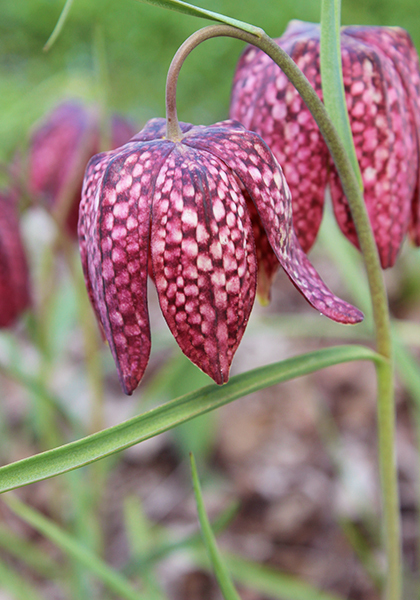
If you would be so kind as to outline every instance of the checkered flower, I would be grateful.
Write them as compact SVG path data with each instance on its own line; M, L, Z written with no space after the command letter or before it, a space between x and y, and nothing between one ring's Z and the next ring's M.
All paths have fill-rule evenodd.
M16 194L9 192L1 192L0 197L0 327L7 327L13 325L20 315L30 305L29 274L25 253L20 232Z
M65 204L67 214L66 223L69 233L76 236L83 175L88 161L100 148L100 123L98 111L79 102L70 100L58 105L34 131L30 139L28 167L28 188L31 195L44 203L48 209L57 209L59 205ZM126 143L135 132L130 124L120 117L113 116L110 123L110 147L114 148Z
M360 311L334 296L326 287L297 242L292 225L290 193L279 165L262 139L232 120L206 127L181 124L182 137L176 142L165 138L165 119L153 119L126 145L116 150L93 157L86 170L79 220L79 241L86 282L92 303L110 346L124 391L130 394L138 384L147 365L150 349L150 337L146 287L150 261L161 308L170 329L183 352L218 384L228 381L230 364L246 327L255 296L259 252L267 243L290 279L312 305L323 314L339 322L354 323L363 319Z
M398 27L342 27L341 41L343 74L347 105L355 146L364 184L364 197L383 267L393 266L407 230L416 244L420 246L420 178L419 157L420 135L420 74L418 57L408 34ZM354 245L358 246L355 228L338 176L318 127L298 93L282 72L263 52L251 47L246 49L239 62L234 80L230 115L263 137L282 166L293 197L293 224L302 247L307 252L314 242L321 222L326 185L330 186L335 215L341 230ZM293 21L277 43L295 60L322 100L319 56L320 29L318 25Z

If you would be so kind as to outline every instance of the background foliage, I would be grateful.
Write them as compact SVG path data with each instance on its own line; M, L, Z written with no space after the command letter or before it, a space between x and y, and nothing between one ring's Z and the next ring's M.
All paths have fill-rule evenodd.
M164 115L164 88L167 69L174 52L186 37L206 22L202 20L155 8L133 0L123 2L87 0L74 0L67 23L57 43L47 55L42 52L42 48L54 27L64 3L51 0L29 0L25 2L6 2L1 5L0 35L1 42L0 65L0 158L10 156L18 143L24 139L29 126L62 97L70 95L96 100L103 96L97 85L106 84L99 74L98 47L105 47L107 70L106 92L109 107L130 114L141 126L149 117ZM178 95L180 117L185 121L206 124L225 118L227 114L232 73L242 48L242 43L229 39L211 41L195 51L183 68ZM264 3L238 0L216 0L205 7L260 26L272 37L281 35L288 21L295 18L310 21L319 21L320 5L313 0L264 0ZM345 0L342 5L342 23L351 24L400 25L409 31L416 45L420 47L420 9L417 0L368 0L364 2Z

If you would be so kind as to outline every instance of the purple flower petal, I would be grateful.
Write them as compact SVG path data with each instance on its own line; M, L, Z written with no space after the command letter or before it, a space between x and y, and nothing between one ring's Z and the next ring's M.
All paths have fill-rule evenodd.
M323 282L301 248L292 226L292 209L290 192L280 167L266 144L258 135L240 128L240 124L228 121L208 128L203 132L192 130L184 139L184 143L196 148L210 152L224 162L240 180L254 203L271 246L282 266L294 284L310 303L323 314L338 322L349 323L361 322L363 314L356 308L332 294Z
M147 283L150 219L153 186L161 165L172 148L171 142L141 144L141 152L133 152L131 144L125 145L120 153L112 152L101 155L102 159L93 159L87 170L87 182L84 188L84 203L81 209L80 229L82 258L87 285L115 361L123 389L128 395L136 388L146 367L150 352L150 332L147 303ZM90 182L97 172L96 186Z
M325 189L328 177L329 156L326 144L310 112L294 87L280 69L267 55L253 47L246 49L238 64L233 85L230 114L231 118L238 120L248 129L257 132L266 142L282 167L292 195L293 215L293 225L302 248L308 252L315 241L322 219ZM308 36L319 35L317 27L311 24L294 21L277 43L291 56L315 89L318 95L322 99L321 82L319 72L319 49L317 41Z
M246 327L255 297L256 277L256 259L251 225L245 203L236 180L223 163L207 153L188 148L182 143L176 145L161 171L156 186L153 204L151 248L155 281L162 311L169 326L182 351L196 364L220 385L228 380L230 365Z
M420 245L420 73L418 57L408 34L400 28L368 27L344 27L342 31L343 76L351 126L365 189L365 201L383 267L393 266L407 229L416 244ZM292 194L294 227L303 249L308 252L316 236L322 213L328 166L330 171L329 180L336 218L344 234L358 247L357 236L347 201L342 190L340 181L317 126L295 90L277 67L259 50L248 48L239 61L234 81L230 115L263 137L283 167ZM293 21L277 42L296 62L321 98L319 55L319 26Z
M266 296L279 260L294 283L312 304L325 314L338 321L349 323L362 320L361 312L336 297L326 288L297 242L292 225L290 194L279 166L267 146L260 137L245 130L240 123L229 121L205 128L181 124L184 135L180 142L165 140L165 124L163 120L152 120L135 138L118 150L101 154L91 160L87 169L80 212L79 231L82 260L88 291L115 360L125 393L131 393L138 383L146 366L150 350L150 337L147 306L147 290L148 258L151 254L154 280L163 314L182 351L196 364L219 384L227 382L232 359L245 330L255 297L257 277L257 258L254 235L257 240L260 265L267 280L263 284ZM261 252L271 244L270 258L261 256Z
M411 168L409 157L417 161L417 144L415 130L402 81L391 60L379 49L344 34L342 53L345 90L356 152L363 179L365 204L369 215L383 268L393 265L407 230L411 214L411 204L417 177L416 170ZM330 183L334 209L339 226L348 239L358 247L357 236L346 198L343 193L337 172L332 165Z

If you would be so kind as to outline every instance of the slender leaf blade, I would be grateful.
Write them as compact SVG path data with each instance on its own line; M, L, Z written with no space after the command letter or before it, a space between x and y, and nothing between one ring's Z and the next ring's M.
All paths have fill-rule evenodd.
M66 0L65 4L57 22L49 38L45 44L43 50L45 51L49 51L57 39L61 32L67 19L69 13L74 0Z
M359 166L356 155L346 103L342 71L342 67L340 43L340 20L341 4L340 0L322 0L321 9L320 65L323 97L326 108L338 132L353 167L354 172L359 182L360 188L363 189L363 184Z
M124 576L118 573L107 564L102 561L93 553L76 539L57 525L35 510L22 502L13 496L7 496L3 499L10 509L23 520L28 523L58 547L69 556L81 563L87 569L93 573L112 591L125 600L146 600L146 597L138 592Z
M233 584L225 564L221 556L209 521L205 509L199 480L196 465L192 452L190 458L194 492L196 501L198 515L202 534L208 555L212 564L213 570L225 600L240 600L239 596Z
M122 423L76 441L4 466L0 468L0 493L52 477L88 464L115 453L170 429L193 418L215 409L251 393L291 379L311 373L329 366L349 361L364 360L379 362L384 360L379 354L367 347L355 345L343 345L319 350L249 371L243 374L232 377L229 382L220 387L213 384L180 397Z
M207 19L232 26L260 37L263 32L260 28L233 18L205 9L196 6L180 0L138 0L144 3L150 4L188 15Z

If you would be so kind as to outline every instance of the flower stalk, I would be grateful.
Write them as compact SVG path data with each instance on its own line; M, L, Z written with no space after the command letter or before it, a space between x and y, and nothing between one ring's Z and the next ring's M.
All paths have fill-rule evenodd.
M392 348L388 302L379 257L360 186L349 158L338 134L323 104L307 79L286 52L263 32L257 36L227 25L215 25L203 28L192 35L181 46L174 57L168 75L166 93L167 119L167 135L169 139L177 140L180 132L177 118L175 97L178 74L185 59L194 48L207 39L223 36L237 38L262 50L280 67L298 91L318 125L327 145L340 177L343 189L349 203L366 269L370 291L375 327L376 346L378 353L384 357L385 361L377 366L378 400L378 438L385 542L387 562L385 596L386 600L399 600L401 596L401 560L399 508L395 453L395 416Z

